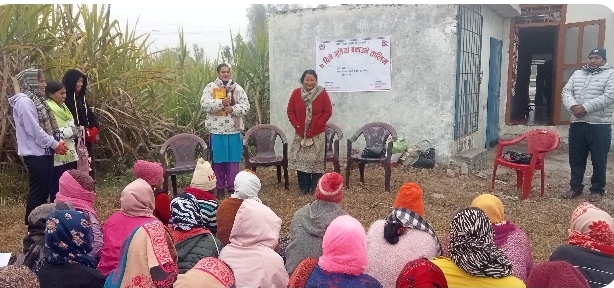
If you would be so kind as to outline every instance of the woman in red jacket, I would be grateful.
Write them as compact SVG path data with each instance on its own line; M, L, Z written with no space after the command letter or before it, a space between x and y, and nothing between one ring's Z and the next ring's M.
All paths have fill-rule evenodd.
M296 169L301 194L313 193L317 185L320 178L325 171L325 137L326 125L332 114L332 105L329 96L322 86L317 85L317 73L313 70L306 70L302 75L301 79L302 87L295 89L290 98L287 108L288 119L295 129L296 134L292 144L289 165L291 169Z

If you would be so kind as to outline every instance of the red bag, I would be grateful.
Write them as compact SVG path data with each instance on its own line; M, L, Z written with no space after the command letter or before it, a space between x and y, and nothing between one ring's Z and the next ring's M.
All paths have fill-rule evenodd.
M91 170L90 165L89 154L87 148L85 144L85 127L81 126L80 125L80 129L77 146L76 148L78 157L77 164L77 170L81 171L85 173L89 173Z

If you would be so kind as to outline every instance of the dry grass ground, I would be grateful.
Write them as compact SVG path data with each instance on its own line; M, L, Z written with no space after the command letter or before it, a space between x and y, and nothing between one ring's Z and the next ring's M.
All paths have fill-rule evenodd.
M489 191L489 179L475 175L456 177L448 176L443 169L424 170L399 167L393 169L392 193L383 192L383 170L376 167L368 167L366 173L366 184L360 184L358 180L358 170L353 172L351 182L352 187L345 190L345 197L341 204L347 212L358 219L367 229L374 220L384 218L391 210L398 188L405 182L417 182L423 187L426 219L432 224L441 240L445 239L449 223L456 211L469 205L472 199L478 195ZM536 179L531 197L525 201L517 200L519 195L513 184L498 183L494 192L503 200L507 217L526 230L531 240L534 256L537 263L547 260L551 252L565 240L569 217L574 207L586 198L571 200L558 199L559 192L566 190L566 175L554 175L550 173L548 177L545 197L539 197ZM293 213L300 207L313 200L313 195L299 196L294 173L290 175L291 184L289 191L283 189L283 184L277 184L275 170L263 169L257 172L263 184L260 194L263 201L283 219L282 235L287 235ZM0 252L12 252L19 248L26 229L22 222L24 210L23 196L19 199L4 199L0 206ZM131 180L129 175L100 181L96 206L100 220L105 220L114 210L119 208L119 196L123 187ZM5 176L0 182L4 188L9 182L25 193L28 180L15 176ZM605 199L597 205L611 213L613 207L611 198L607 193ZM498 179L508 183L513 183L511 174L500 168ZM181 188L187 185L190 177L181 177L179 183ZM441 194L445 197L433 197L433 193ZM613 191L612 185L608 184L608 190Z

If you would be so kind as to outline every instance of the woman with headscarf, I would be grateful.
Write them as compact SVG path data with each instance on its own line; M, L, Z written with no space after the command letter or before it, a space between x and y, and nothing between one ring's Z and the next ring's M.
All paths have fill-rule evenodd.
M87 254L92 250L93 237L88 216L80 211L57 210L47 216L45 235L45 239L46 245L49 249L49 255L45 257L36 273L41 283L41 288L69 288L80 287L103 288L106 277L96 269L96 260Z
M550 257L549 261L564 261L569 263L578 269L585 277L591 287L602 287L614 281L614 219L606 212L587 202L582 202L574 211L571 216L569 232L567 243L560 246L554 251Z
M291 95L287 107L287 113L289 121L292 125L295 131L295 136L291 146L289 167L297 171L297 176L301 195L302 194L310 193L314 191L319 180L325 171L326 162L325 161L326 139L325 135L326 125L332 114L332 106L331 101L327 93L323 87L318 85L316 72L313 70L305 70L300 79L301 87L294 90Z
M444 272L449 287L489 287L524 288L525 284L519 279L511 275L512 265L506 256L494 243L494 234L492 225L484 212L480 209L471 207L459 211L450 223L450 234L449 257L438 257L431 261Z
M9 99L9 104L13 109L12 113L15 125L18 155L22 156L25 165L28 171L29 181L29 187L24 222L28 226L28 216L33 209L47 202L48 197L53 193L53 180L54 154L66 154L68 149L61 137L62 136L51 110L44 99L43 84L46 86L42 70L36 69L25 69L15 76L20 87L12 87L17 93ZM8 85L14 85L10 81Z
M153 191L150 185L144 179L137 179L125 187L121 194L120 201L121 209L113 213L105 222L103 228L103 245L101 251L101 258L97 268L106 276L114 269L116 268L119 262L120 250L124 242L136 228L150 221L158 221L153 214L154 206L154 200Z
M195 266L184 274L177 275L177 279L173 285L173 288L235 288L235 279L232 270L222 261L213 257L205 257L198 262Z
M526 233L519 227L510 221L506 221L503 204L499 198L491 194L483 194L478 196L472 201L471 206L482 210L488 217L493 227L494 235L494 242L497 247L501 249L510 261L512 265L512 275L526 282L527 277L533 266L533 258L532 251L529 239ZM449 237L444 246L444 255L447 255L447 250Z
M238 209L241 207L243 201L247 199L251 199L261 203L261 201L258 196L261 185L260 179L250 170L247 169L238 173L235 179L234 186L236 190L230 197L225 199L219 204L216 217L217 219L217 230L216 237L225 245L230 244L230 235L234 224Z
M394 287L397 277L405 265L410 261L422 258L432 259L441 255L441 249L439 241L432 227L424 218L423 190L417 183L405 183L399 190L391 213L383 220L377 220L372 224L367 233L367 250L369 262L369 266L366 273L380 281L384 287Z
M531 271L526 282L527 288L588 288L590 287L587 281L577 268L564 261L551 261L536 265Z
M163 223L158 220L154 220L134 229L125 241L119 254L120 258L119 265L109 275L106 280L104 287L109 288L142 287L155 288L171 288L176 280L178 275L177 256L174 245L172 236Z
M49 250L45 245L45 237L46 217L51 213L57 210L74 210L74 207L72 203L51 203L38 206L32 211L28 217L28 233L24 236L21 249L11 257L8 263L10 265L22 265L27 267L33 269L36 263L37 263L45 257Z
M26 266L18 265L8 265L10 266L0 267L0 287L5 288L41 288L38 278L35 273Z
M210 146L213 156L212 162L214 171L217 178L217 193L218 197L224 197L226 189L229 194L233 193L235 189L234 184L235 178L239 170L239 166L242 156L243 146L241 137L241 133L245 128L242 118L250 111L250 104L246 92L241 86L231 79L231 68L226 64L218 64L217 69L218 77L204 88L200 103L203 110L206 114L205 121L205 125L210 135Z
M220 240L213 236L209 230L205 228L206 222L200 210L199 204L194 196L186 193L180 193L171 202L170 206L171 210L171 234L175 242L175 246L178 260L177 262L180 273L185 273L196 265L198 261L204 257L218 257L221 249L224 247Z
M99 130L99 126L97 118L91 107L87 103L85 98L86 96L88 80L86 75L78 69L69 69L64 75L62 82L66 89L66 98L65 103L75 119L75 124L77 127L82 126L86 129L85 138L88 153L91 158L91 165L95 164L94 157L93 148L92 144L97 142L97 137ZM90 176L95 179L95 170L93 166L90 172Z
M439 267L438 267L426 258L420 258L411 261L406 264L401 271L396 281L396 288L447 288L448 286L445 276Z
M94 238L92 244L93 248L89 255L98 260L100 258L100 254L103 244L103 235L102 230L94 205L96 197L94 180L85 172L77 170L68 170L62 174L59 180L59 191L56 196L55 202L68 202L72 203L77 211L80 211L88 215L90 222Z
M381 283L373 277L365 273L368 265L366 239L366 235L363 227L359 221L348 215L343 215L334 219L327 228L324 236L322 246L323 254L318 258L308 258L302 261L295 270L290 279L288 286L293 288L297 287L324 288L332 287L341 288L374 288L383 287Z

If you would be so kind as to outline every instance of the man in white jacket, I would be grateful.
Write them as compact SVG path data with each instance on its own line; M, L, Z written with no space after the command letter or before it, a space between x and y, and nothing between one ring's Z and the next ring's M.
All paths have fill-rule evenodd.
M572 113L569 134L569 161L571 170L570 181L570 190L564 194L562 198L569 199L574 198L582 194L584 189L583 180L589 153L593 167L593 174L591 178L591 183L589 201L593 202L600 201L605 191L607 162L607 157L610 149L612 116L614 109L614 69L607 63L606 50L601 47L591 50L588 56L589 62L582 69L575 71L563 89L562 98L564 106Z

